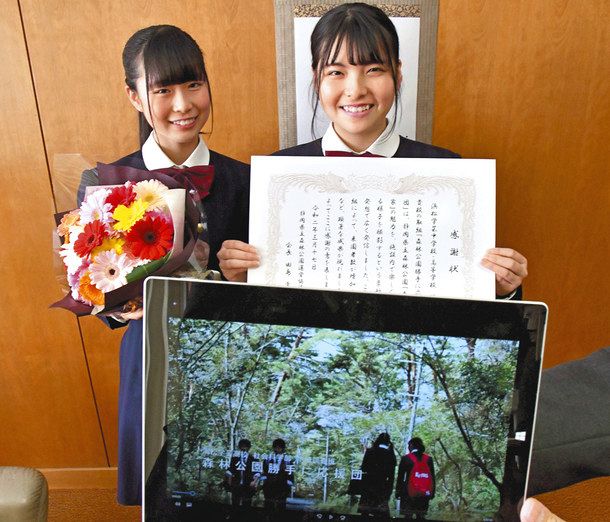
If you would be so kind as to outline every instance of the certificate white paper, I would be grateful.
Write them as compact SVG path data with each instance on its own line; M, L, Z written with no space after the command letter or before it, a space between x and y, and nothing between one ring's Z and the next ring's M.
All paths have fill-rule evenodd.
M256 157L252 158L250 213L250 242L261 252L261 267L248 272L248 283L267 285L481 299L493 299L495 295L494 274L479 265L486 250L495 245L495 160L393 158L303 157Z

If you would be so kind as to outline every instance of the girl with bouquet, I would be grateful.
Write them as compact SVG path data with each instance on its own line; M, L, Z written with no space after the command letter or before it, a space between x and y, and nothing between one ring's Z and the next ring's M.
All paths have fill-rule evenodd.
M388 123L387 116L398 96L402 80L398 35L392 22L380 8L363 3L346 3L333 8L320 18L311 36L313 87L315 95L314 119L319 104L332 122L321 139L276 152L278 156L331 156L441 158L459 158L454 152L399 136L393 125ZM519 253L510 248L494 248L489 250L481 262L483 266L493 271L496 279L496 294L502 298L518 297L521 283L527 275L527 259ZM259 257L256 248L238 240L229 240L224 243L219 255L224 275L230 280L245 281L247 269L259 266ZM398 104L394 105L394 122L396 118Z
M245 164L208 149L200 134L212 110L211 92L202 52L193 38L179 28L168 25L158 25L139 30L127 42L123 51L126 91L130 101L139 114L141 149L113 163L117 168L126 167L167 174L182 182L198 204L201 214L198 240L194 253L199 264L204 268L219 270L217 255L223 241L229 237L247 241L249 182L249 166ZM142 381L142 308L107 320L112 328L128 324L120 346L119 430L118 500L121 504L136 505L141 503ZM98 172L94 169L83 172L79 193L79 206L84 196L86 187L98 184Z

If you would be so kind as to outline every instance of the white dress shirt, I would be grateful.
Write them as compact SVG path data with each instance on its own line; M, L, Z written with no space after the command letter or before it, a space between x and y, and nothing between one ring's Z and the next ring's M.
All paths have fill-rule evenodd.
M209 165L210 157L210 151L200 135L198 145L182 165L176 165L163 151L157 142L154 131L152 131L148 138L141 148L142 152L143 160L147 169L151 170L167 168L181 168L205 165Z
M397 131L388 123L380 136L364 151L360 152L356 152L346 145L336 132L331 122L322 139L321 146L324 154L326 155L326 151L340 151L352 153L358 156L368 152L375 155L385 157L393 157L398 149L400 142L400 137Z

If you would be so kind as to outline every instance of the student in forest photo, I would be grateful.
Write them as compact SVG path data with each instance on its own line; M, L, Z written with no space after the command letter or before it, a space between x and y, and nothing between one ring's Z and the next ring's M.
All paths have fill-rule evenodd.
M361 495L358 510L362 515L389 517L389 501L393 488L396 464L396 458L393 445L389 434L384 432L378 435L372 447L366 450L361 466L362 476L362 481L360 488Z
M277 438L272 443L273 453L269 454L263 461L263 473L261 477L262 486L264 497L264 507L271 510L284 510L286 507L286 501L292 490L294 479L294 475L292 469L293 465L289 457L285 456L286 450L286 444L283 439Z
M143 171L159 171L180 181L199 203L201 228L195 249L198 263L204 268L219 270L217 254L223 241L232 237L247 242L248 222L249 166L209 149L200 134L212 111L211 90L201 50L193 38L179 28L169 25L156 25L139 30L130 37L122 52L127 97L139 114L141 149L117 161L111 165L131 167ZM127 505L141 504L142 386L142 308L107 318L111 327L127 326L120 348L118 502ZM79 205L84 197L86 187L99 184L97 170L83 171L79 191Z
M420 437L414 437L408 443L408 453L401 458L398 470L395 497L400 500L400 510L406 519L412 519L421 520L425 518L430 502L435 497L435 472L432 458L425 451L425 447Z
M333 8L320 18L311 35L311 46L314 101L314 120L319 104L331 122L324 136L311 142L279 151L274 155L291 156L339 156L421 158L460 158L454 152L399 136L395 128L398 111L398 99L402 78L398 36L394 25L382 9L363 3L346 3ZM480 263L495 273L496 295L500 298L520 298L522 281L527 275L527 259L512 248L491 248ZM245 281L248 269L260 266L260 255L255 247L232 237L224 243L219 253L220 266L226 278L231 281ZM389 122L387 116L394 104L393 124Z
M247 507L251 505L261 473L254 471L253 464L256 459L250 454L251 442L247 439L241 439L238 443L238 450L234 452L230 460L229 467L226 472L226 483L231 494L232 502L232 506Z

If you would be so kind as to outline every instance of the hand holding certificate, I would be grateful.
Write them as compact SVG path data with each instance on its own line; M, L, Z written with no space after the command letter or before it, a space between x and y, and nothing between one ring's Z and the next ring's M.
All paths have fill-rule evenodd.
M493 299L495 295L494 274L480 266L480 260L495 243L495 161L489 160L391 158L328 158L254 157L252 163L250 242L258 247L263 261L260 267L249 272L248 281L258 284L418 295Z

